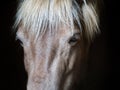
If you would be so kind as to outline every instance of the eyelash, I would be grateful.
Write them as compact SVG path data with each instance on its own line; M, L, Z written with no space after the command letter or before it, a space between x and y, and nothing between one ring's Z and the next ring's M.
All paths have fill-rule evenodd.
M23 42L19 39L16 39L17 42L22 46L23 46Z
M73 46L77 43L80 38L80 34L78 33L77 33L73 35L70 39L68 43Z
M69 41L69 43L74 43L78 41L79 40L74 37L72 37Z

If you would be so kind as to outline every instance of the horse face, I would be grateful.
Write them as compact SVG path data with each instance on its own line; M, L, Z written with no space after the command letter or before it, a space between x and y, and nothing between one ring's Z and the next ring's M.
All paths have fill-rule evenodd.
M20 27L17 33L17 37L21 40L23 48L24 48L24 58L25 68L28 74L28 77L27 90L72 90L73 86L72 85L79 83L78 78L82 77L83 79L82 75L84 70L82 70L84 65L83 62L84 62L83 58L85 57L87 49L87 46L86 48L83 41L83 37L81 35L80 30L79 30L76 28L71 32L70 28L66 27L62 27L54 33L53 34L48 30L40 37L34 42L34 36L30 35L29 33L24 31L22 27Z

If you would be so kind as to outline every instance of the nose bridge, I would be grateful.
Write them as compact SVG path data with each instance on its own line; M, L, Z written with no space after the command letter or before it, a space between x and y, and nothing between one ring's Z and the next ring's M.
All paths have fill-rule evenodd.
M47 34L45 34L45 36L41 38L40 37L36 43L31 43L30 41L29 45L30 43L29 47L25 48L26 53L27 53L26 57L28 58L26 59L32 59L30 60L31 61L27 60L27 63L33 63L28 66L30 66L29 70L30 68L30 73L28 73L28 87L32 84L34 85L35 84L39 86L37 87L41 86L39 87L48 88L43 90L56 90L54 89L53 88L57 87L55 85L54 87L54 82L57 82L57 80L55 80L57 71L56 72L56 67L58 67L54 64L57 62L57 57L59 56L57 56L59 45L59 41L58 39L60 38L55 38L54 36L50 36ZM49 83L51 87L53 87L51 88L53 89L49 89L49 85L44 85L44 83ZM42 90L44 89L40 89L38 90ZM28 89L32 90L31 88ZM56 75L53 75L54 74Z
M52 64L56 57L57 52L56 43L54 42L56 42L54 38L49 38L46 44L47 44L46 47L45 54L46 58L45 56L46 62L46 66L48 70L49 70ZM58 47L58 46L57 45L57 47Z
M35 61L34 63L34 67L33 71L32 71L30 76L29 79L28 84L28 88L31 84L36 85L38 85L39 90L44 90L42 89L47 90L55 90L54 87L55 89L56 85L54 85L54 81L55 77L53 76L51 76L53 72L52 67L51 69L52 65L52 64L55 60L57 49L56 51L55 44L51 41L47 42L47 44L44 40L44 43L38 45L39 46L39 50L36 51ZM49 83L50 84L45 84L45 83ZM32 90L31 88L28 89ZM37 45L36 47L38 49ZM51 87L52 89L49 88ZM37 88L36 90L38 90Z
M46 39L48 38L44 39L44 40L45 41L41 40L42 41L35 46L36 50L35 48L35 54L36 54L34 59L35 59L36 68L37 67L42 67L39 69L43 68L41 69L45 69L45 72L47 69L47 72L50 67L56 56L57 51L56 46L53 40L51 39L53 38Z

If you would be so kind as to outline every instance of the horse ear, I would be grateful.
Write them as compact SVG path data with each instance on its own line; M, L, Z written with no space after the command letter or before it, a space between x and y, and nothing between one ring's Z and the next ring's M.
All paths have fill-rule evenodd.
M99 32L99 16L97 11L98 9L96 3L88 2L85 1L87 0L83 0L84 2L82 6L83 21L84 22L85 34L86 35L88 39L92 39L95 34Z

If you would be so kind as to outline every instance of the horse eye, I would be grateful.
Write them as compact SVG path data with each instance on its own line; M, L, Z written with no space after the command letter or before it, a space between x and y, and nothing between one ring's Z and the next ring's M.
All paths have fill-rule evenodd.
M73 46L76 44L78 43L76 42L78 42L80 38L80 34L78 33L77 33L73 35L70 39L68 43Z
M73 43L77 42L77 39L74 37L70 39L69 43Z
M78 41L78 39L74 37L73 37L69 40L69 44L72 46L74 46Z
M23 46L23 42L19 39L16 39L17 43L21 45L22 46Z

